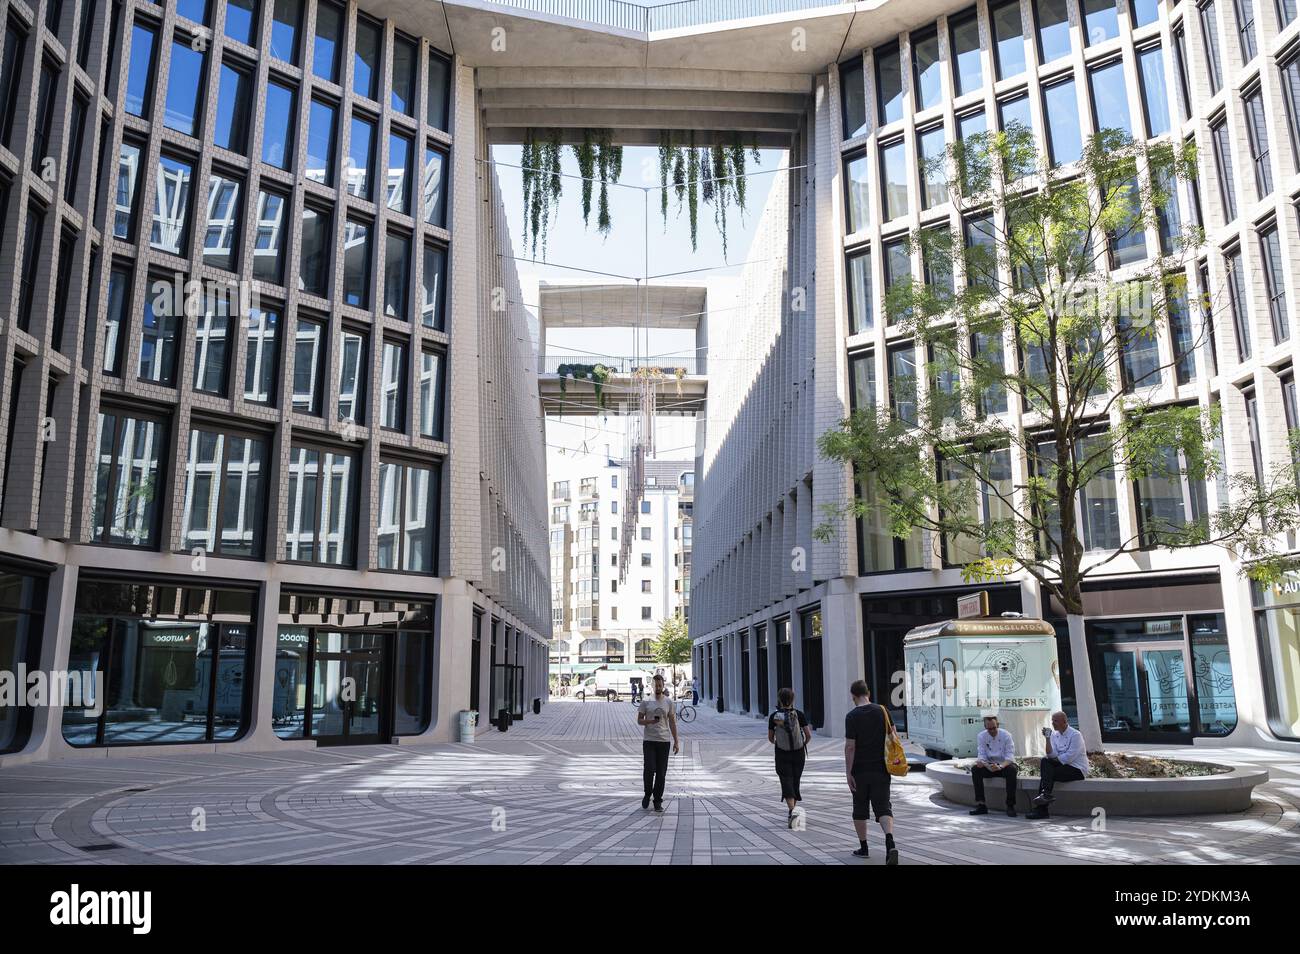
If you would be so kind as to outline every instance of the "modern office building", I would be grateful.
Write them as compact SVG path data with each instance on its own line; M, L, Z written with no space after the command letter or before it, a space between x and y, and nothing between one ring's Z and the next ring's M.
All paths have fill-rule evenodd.
M880 319L889 280L924 272L896 241L920 225L964 226L921 161L966 134L1020 120L1062 162L1094 128L1123 124L1138 138L1196 142L1201 175L1177 200L1180 220L1202 222L1208 241L1186 273L1192 289L1229 289L1211 335L1157 385L1163 401L1222 407L1228 467L1249 473L1290 458L1300 272L1300 26L1294 0L702 1L655 7L598 0L435 0L337 5L325 0L0 0L0 448L2 455L0 669L91 667L105 676L99 717L57 706L0 710L0 760L143 750L160 743L258 748L389 737L449 738L456 709L517 710L544 690L548 637L548 505L537 367L489 149L552 128L568 143L594 128L627 145L656 145L665 131L736 134L789 160L771 191L742 276L742 306L708 328L707 419L694 492L691 627L706 694L733 710L760 713L790 684L823 732L838 733L849 680L862 675L887 698L907 628L950 615L969 586L932 536L902 542L846 520L826 543L811 532L852 490L848 471L816 455L815 440L856 406L888 404L891 380L924 374L928 357ZM1074 666L1092 665L1109 738L1300 747L1300 579L1266 591L1249 586L1231 552L1208 548L1116 559L1085 594L1092 660L1062 659L1062 693L1070 707ZM1191 501L1220 487L1138 488L1118 473L1089 493L1096 542L1137 533L1151 492ZM1061 616L1029 579L988 586L993 610ZM1179 329L1160 332L1160 354L1172 358ZM347 678L366 691L342 701L333 687ZM1154 230L1132 252L1159 248Z
M548 455L551 515L550 532L552 613L551 674L582 673L607 664L654 664L653 642L659 638L661 622L679 614L689 621L694 466L692 461L648 460L645 464L645 485L642 494L629 496L630 468L625 464L588 455L561 455L553 449ZM630 517L625 513L630 501L634 512Z

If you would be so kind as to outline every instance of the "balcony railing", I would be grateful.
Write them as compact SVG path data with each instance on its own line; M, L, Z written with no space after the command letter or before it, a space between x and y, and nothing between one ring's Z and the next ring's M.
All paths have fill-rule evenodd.
M656 4L631 3L626 0L491 0L500 5L636 32L648 32L678 29L712 23L837 6L854 0L685 0Z
M646 367L658 368L666 378L672 378L680 368L688 375L704 374L706 362L693 355L683 356L640 358L563 354L549 354L539 355L539 373L556 374L562 365L577 365L588 366L602 364L616 374L629 375L637 368ZM590 383L589 377L582 380Z

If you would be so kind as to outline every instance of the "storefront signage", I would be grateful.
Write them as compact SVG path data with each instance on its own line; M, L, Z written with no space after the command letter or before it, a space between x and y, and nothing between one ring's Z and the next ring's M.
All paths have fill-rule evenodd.
M959 597L957 601L957 618L962 619L985 617L989 615L989 602L987 590L978 592Z

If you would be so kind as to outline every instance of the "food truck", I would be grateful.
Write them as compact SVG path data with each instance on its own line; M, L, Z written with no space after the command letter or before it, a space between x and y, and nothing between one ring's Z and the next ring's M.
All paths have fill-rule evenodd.
M1012 734L1017 756L1042 756L1046 749L1041 729L1050 725L1050 715L1061 708L1055 628L1042 620L1014 617L954 619L913 628L904 638L904 700L907 707L908 740L922 744L927 755L938 758L975 757L984 715L997 715L1001 727Z

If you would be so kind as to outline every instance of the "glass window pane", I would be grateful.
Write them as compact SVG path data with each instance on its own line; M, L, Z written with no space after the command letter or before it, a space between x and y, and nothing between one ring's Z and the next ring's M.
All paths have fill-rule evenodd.
M258 7L257 0L227 0L224 28L225 35L231 39L252 46L256 46L256 31L258 20Z
M912 39L911 51L916 87L917 109L927 109L938 105L942 97L942 85L938 34L931 34Z
M394 133L389 138L389 152L387 192L387 208L409 215L410 191L410 172L411 154L413 147L410 137Z
M138 22L133 26L126 89L124 99L124 107L127 113L149 119L150 103L152 97L154 64L153 57L156 35L156 29Z
M1129 8L1133 18L1135 28L1154 23L1158 17L1159 0L1129 0Z
M365 309L369 307L371 266L370 239L372 228L369 222L349 218L346 223L344 241L344 285L343 294L345 304Z
M370 201L372 197L372 177L375 131L375 122L353 113L350 130L347 178L345 188L348 193Z
M396 37L393 49L393 63L391 97L391 108L414 117L415 84L417 69L417 48L414 43L401 37Z
M114 237L130 241L134 240L135 213L137 193L140 177L141 148L125 141L121 145L116 183L114 213Z
M1066 0L1036 0L1035 4L1040 62L1046 63L1069 54L1071 49L1070 28Z
M329 186L333 186L335 141L337 120L337 109L334 105L312 98L311 105L304 174L305 178Z
M252 76L223 62L220 71L216 117L214 133L214 141L217 146L242 154L246 153L247 143L249 106L251 102Z
M240 218L241 202L241 182L218 174L211 174L206 209L206 229L202 255L204 264L233 272L236 268L236 245L242 242Z
M999 102L999 117L1001 129L1005 132L1011 131L1013 126L1017 126L1024 131L1032 131L1032 117L1027 93L1004 100Z
M896 417L907 424L915 425L917 421L917 372L915 348L911 345L901 347L891 348L888 353L889 386L891 406Z
M426 243L424 247L424 254L422 274L422 323L427 327L444 330L446 251L441 247Z
M273 15L269 48L271 55L283 61L296 65L297 59L298 32L301 20L301 0L273 0Z
M845 189L847 216L847 233L851 234L867 226L870 220L870 200L868 175L869 171L866 153L862 153L845 160Z
M900 50L897 45L875 50L877 102L880 123L884 125L901 119L903 114L903 82Z
M332 83L338 83L338 62L340 49L342 44L343 10L335 4L323 0L317 4L313 53L313 71L316 76Z
M408 291L410 279L411 238L407 236L391 232L387 234L385 257L385 314L395 317L409 319L408 306Z
M295 91L281 83L269 81L266 93L266 107L263 122L263 139L262 158L264 162L282 169L290 168L293 146L293 124L295 120Z
M155 203L151 239L152 248L177 255L187 255L188 234L187 230L192 168L190 163L165 155L159 157L155 187Z
M449 97L451 81L451 67L448 59L430 50L426 111L428 124L443 131L449 130Z
M1082 154L1082 132L1080 126L1078 101L1073 79L1043 88L1044 106L1043 112L1047 119L1050 158L1054 166L1066 165L1078 161Z
M170 387L175 385L176 353L183 303L179 289L170 280L156 279L151 282L149 292L145 297L141 330L141 345L137 370L138 377L142 380Z
M1009 1L991 9L990 15L995 47L995 58L999 80L1005 80L1021 75L1026 67L1023 31L1018 0Z
M851 392L851 405L853 410L860 411L873 410L876 406L876 382L874 353L869 351L850 355L850 372L852 381Z
M841 107L843 134L845 139L852 139L865 133L867 128L865 84L862 59L859 57L840 66Z
M203 312L195 319L194 344L193 388L197 391L224 396L227 388L227 372L230 341L230 315L229 300L221 289L216 289L207 297Z
M920 166L922 193L922 208L928 209L948 201L946 158L946 143L944 129L941 125L918 133L918 147L920 155Z
M406 347L401 343L385 340L381 356L380 421L380 427L400 431L405 430L405 385L407 373L406 364Z
M874 306L872 294L871 257L869 249L850 254L847 261L848 276L850 335L870 330L873 326L873 316Z
M401 522L401 485L403 466L392 462L381 460L379 475L379 512L376 524L377 566L381 569L396 569L399 563L400 543L399 530Z
M1147 124L1147 133L1151 138L1169 132L1170 122L1164 74L1163 57L1161 47L1154 46L1138 51L1137 57Z
M320 381L326 357L324 349L325 343L324 327L321 323L299 319L294 344L294 371L292 405L294 411L319 416L322 411Z
M284 217L287 205L284 196L262 190L259 194L257 231L253 252L253 279L279 284L283 284L283 258L285 246Z
M378 82L380 71L379 58L382 39L381 29L377 23L358 17L356 24L353 82L354 92L374 100L378 98Z
M447 206L445 182L446 174L446 155L440 150L426 147L423 177L423 204L425 223L446 228Z
M207 24L208 10L208 0L177 0L177 14L196 23Z
M275 405L276 374L278 363L279 327L279 312L252 307L246 316L245 335L244 400L249 402L270 405Z
M1087 45L1094 45L1119 37L1119 29L1117 0L1082 0L1085 24L1085 37Z
M405 493L403 518L402 569L409 572L431 572L433 567L433 507L431 470L423 467L409 466L405 468Z
M979 24L977 16L973 13L950 20L951 30L951 39L950 48L953 59L954 77L957 94L962 95L974 92L983 85L980 45Z
M301 236L301 263L299 279L300 290L324 298L329 297L329 267L333 244L332 225L330 213L304 205L302 217Z
M164 115L164 122L167 127L189 136L196 136L200 108L201 94L204 84L204 53L193 49L178 36L173 42Z
M909 213L909 206L907 186L908 172L904 141L899 141L881 148L881 163L884 215L885 222Z
M419 384L420 404L420 436L441 440L443 436L442 415L442 396L443 392L442 373L443 363L441 353L424 350L421 355L421 363Z
M344 330L342 334L342 341L338 383L338 420L363 423L366 380L366 340L362 333Z
M1121 60L1089 70L1089 80L1092 93L1094 126L1097 130L1116 129L1132 136L1133 131L1128 107L1127 86Z
M317 555L316 543L317 527L317 501L319 494L321 452L313 448L294 446L291 450L288 466L288 490L286 500L287 518L285 524L283 558L292 561L315 562Z

